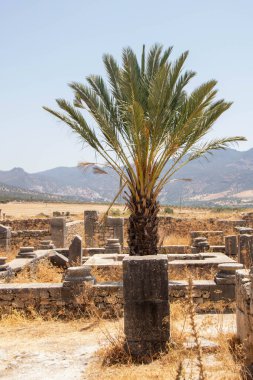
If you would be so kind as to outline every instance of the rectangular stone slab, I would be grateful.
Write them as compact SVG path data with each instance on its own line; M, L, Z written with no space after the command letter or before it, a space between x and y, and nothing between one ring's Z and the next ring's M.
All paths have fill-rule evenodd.
M123 272L124 294L125 301L152 301L161 300L168 301L168 259L162 255L151 255L149 256L128 256L123 259Z
M164 349L169 338L170 334L169 308L168 295L168 261L166 256L160 255L149 256L131 256L123 258L123 286L124 308L124 328L127 344L130 351L133 356L143 356L157 353Z

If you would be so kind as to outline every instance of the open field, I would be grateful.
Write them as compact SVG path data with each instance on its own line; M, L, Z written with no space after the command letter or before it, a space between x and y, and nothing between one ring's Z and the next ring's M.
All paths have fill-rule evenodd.
M54 211L65 212L69 212L72 214L82 214L86 210L96 210L100 212L105 212L109 205L103 204L69 203L57 203L35 202L36 203L30 202L11 202L6 204L2 204L0 207L3 213L14 218L30 217L34 217L42 213L46 215L51 216ZM115 206L123 211L124 206L119 206Z
M100 212L106 212L108 208L108 204L82 203L57 203L35 202L12 202L0 205L1 212L6 214L6 217L17 218L23 218L40 216L43 214L51 217L54 211L65 212L70 212L70 214L80 215L81 217L85 210L96 210ZM201 219L212 218L235 219L239 217L244 210L220 209L215 209L185 208L173 207L173 216L179 217L196 218ZM113 209L121 210L120 211L121 216L127 216L128 214L124 205L114 205ZM245 209L245 212L253 211L253 209ZM161 213L163 213L164 207L161 207Z

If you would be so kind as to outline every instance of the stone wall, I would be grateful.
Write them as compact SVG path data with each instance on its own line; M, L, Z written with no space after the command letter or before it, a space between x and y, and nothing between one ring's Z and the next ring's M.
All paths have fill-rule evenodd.
M40 219L42 218L36 218L34 219L27 219L7 220L1 220L1 224L5 226L11 227L12 231L31 230L48 230L49 232L50 226L50 218Z
M66 221L66 218L62 217L56 217L51 219L51 227L50 225L51 238L56 248L61 248L68 247L70 244L75 235L80 235L78 236L84 237L84 228L83 221L81 220L69 222Z
M95 306L99 310L105 315L110 315L121 312L123 308L123 287L122 283L111 283L97 284L92 286L84 284L80 289L79 284L75 289L71 291L61 283L28 283L24 284L12 283L8 284L0 284L0 308L9 313L12 309L24 310L32 308L43 314L49 313L59 315L64 314L64 310L68 310L85 313ZM224 300L229 302L234 299L234 286L224 285L217 285L213 280L197 280L193 282L193 298L194 302L201 304L208 301L215 301ZM188 285L186 281L171 281L169 284L169 296L171 302L177 301L186 297L188 293Z
M252 282L253 278L249 270L245 269L243 270L238 270L236 273L236 308L237 330L237 335L239 339L245 346L246 363L249 367L253 365L253 286Z
M107 239L112 239L116 238L119 239L120 244L123 245L124 239L124 218L120 218L106 217L103 222L100 221L100 217L97 211L84 211L84 220L85 242L85 247L103 247L106 245Z
M224 236L235 233L234 227L241 226L253 227L253 219L237 220L223 220L211 218L202 220L198 220L195 218L177 218L169 216L159 216L159 233L161 237L175 234L179 236L189 236L192 231L196 231L198 237L200 233L208 238L209 245L224 245ZM107 217L102 221L98 211L84 211L84 231L81 231L82 227L80 225L79 235L84 237L84 247L105 247L107 239L118 238L121 244L127 244L128 226L128 218L121 218ZM52 221L55 219L62 219L60 218L53 218Z
M234 232L234 226L247 226L251 227L253 225L253 221L239 220L225 220L215 219L211 218L203 220L200 219L198 220L194 218L190 219L186 218L180 218L160 216L159 219L159 229L160 233L164 232L167 235L174 234L182 236L190 235L190 231L223 231L224 235ZM215 240L209 242L212 244L221 244Z
M15 231L11 231L11 247L14 248L24 246L33 246L36 250L40 245L40 240L49 239L50 239L50 233L47 228L46 230L27 230Z

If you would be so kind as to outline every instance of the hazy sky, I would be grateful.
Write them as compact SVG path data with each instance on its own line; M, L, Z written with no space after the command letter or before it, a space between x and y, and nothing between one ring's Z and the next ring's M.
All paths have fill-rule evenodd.
M215 126L211 136L245 135L249 141L240 145L241 151L253 147L253 21L253 0L183 0L179 1L143 0L16 0L0 0L0 49L1 53L0 72L0 170L7 170L19 166L30 172L40 171L57 166L74 166L80 161L95 159L90 150L83 150L79 140L73 135L69 129L43 110L41 105L54 106L54 99L61 96L71 100L71 93L66 84L71 81L83 81L88 74L104 74L101 57L106 52L111 53L120 61L122 47L130 45L136 52L140 51L143 43L149 46L156 42L161 42L166 47L174 45L174 58L185 50L190 50L187 67L199 73L192 85L214 78L219 82L220 96L235 103L232 108L224 114Z

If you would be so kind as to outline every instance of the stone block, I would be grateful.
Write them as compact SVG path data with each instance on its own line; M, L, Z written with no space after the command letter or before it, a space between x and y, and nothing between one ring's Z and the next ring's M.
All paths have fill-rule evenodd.
M82 253L83 255L82 246L82 238L78 235L76 235L73 239L69 247L69 262L70 266L78 266L82 264Z
M239 235L239 239L238 242L239 246L238 255L238 261L244 265L246 267L244 268L249 268L253 263L253 235L245 234L241 234L243 235Z
M85 246L92 247L96 246L95 245L95 241L94 236L97 224L98 224L98 212L96 211L88 211L88 210L84 212L84 221L85 241Z
M5 251L9 250L10 246L11 238L11 228L9 227L4 226L0 224L0 250L5 250Z
M121 254L121 246L119 240L120 239L107 239L107 244L106 244L104 253L108 254L111 253Z
M225 236L225 251L226 255L231 256L237 256L238 252L237 237L236 235L228 235L230 236Z
M123 246L124 240L124 218L119 218L107 217L106 222L106 226L114 228L113 229L113 238L118 239L121 245L122 246Z
M48 257L51 263L56 266L60 268L64 268L65 269L69 267L69 262L68 258L67 258L63 255L55 251L54 251L50 253Z
M155 256L145 256L125 257L123 261L123 283L124 305L124 329L128 346L130 351L133 356L141 356L158 352L164 349L168 340L170 335L169 328L169 314L168 291L168 263L167 258L161 255Z
M66 272L64 280L64 286L68 285L71 282L89 282L93 284L95 283L95 279L91 274L91 268L87 266L88 267L83 266L80 266L76 267L70 267Z
M62 217L55 217L57 218L52 218L50 224L51 234L51 238L56 248L63 248L65 247L66 239L66 219Z

